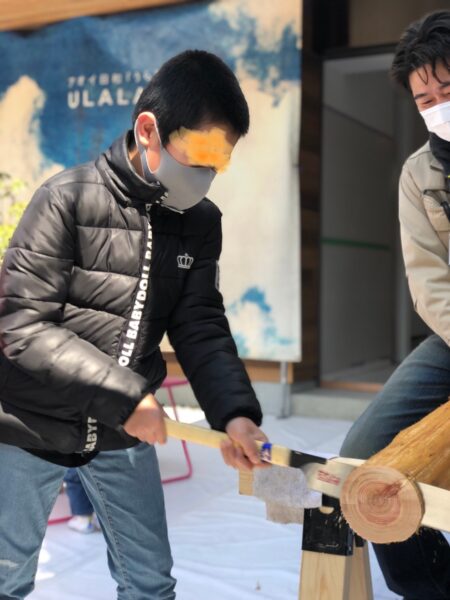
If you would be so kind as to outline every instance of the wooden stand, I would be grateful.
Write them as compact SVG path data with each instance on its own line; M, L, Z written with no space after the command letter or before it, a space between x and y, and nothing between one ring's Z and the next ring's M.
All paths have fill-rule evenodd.
M425 510L424 496L417 483L430 484L436 488L436 495L443 490L450 490L450 400L415 424L400 432L389 445L352 472L345 481L341 495L342 510L346 519L354 531L365 538L378 543L388 543L406 540L414 534L422 523Z
M347 524L343 521L338 501L324 496L324 507L316 509L305 509L304 516L299 593L298 600L373 600L372 586L367 544L352 532ZM239 487L240 494L253 495L252 472L240 472Z
M362 541L360 546L355 543L352 555L339 556L322 552L314 552L303 550L302 557L300 577L299 600L309 600L313 598L319 600L373 600L372 584L367 543L360 538L356 538Z
M305 509L304 514L302 549L302 559L300 577L299 600L308 600L313 598L319 600L373 600L371 577L367 543L361 538L355 535L343 520L338 501L324 496L325 506L332 505L334 509L333 513L323 512L323 508L313 509Z

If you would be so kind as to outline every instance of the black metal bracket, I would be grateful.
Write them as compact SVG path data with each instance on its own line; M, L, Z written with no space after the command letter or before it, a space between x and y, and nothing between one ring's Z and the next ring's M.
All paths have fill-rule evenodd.
M296 451L291 451L289 463L289 467L300 468L307 464L314 463L323 464L327 464L327 459L318 456Z
M353 555L354 534L342 515L339 500L323 495L322 506L333 507L333 513L327 514L322 513L319 508L315 509L305 509L304 514L302 549L304 550L329 554L345 556L349 556Z

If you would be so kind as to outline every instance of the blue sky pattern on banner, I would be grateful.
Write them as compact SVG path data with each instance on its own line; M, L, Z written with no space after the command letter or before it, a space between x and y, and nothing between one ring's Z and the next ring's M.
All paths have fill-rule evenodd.
M253 336L253 345L258 345L263 344L267 348L274 348L273 353L266 354L267 359L276 357L276 349L280 346L289 346L294 342L293 338L282 337L278 334L276 325L272 315L272 309L267 302L264 291L256 287L251 287L244 292L240 299L234 302L227 308L227 312L232 320L236 317L237 323L243 323L243 329L238 328L232 332L241 357L252 356L252 349L250 340ZM256 336L252 335L253 331L256 332ZM248 324L248 317L252 321ZM248 331L246 325L249 326Z
M256 78L265 89L271 89L275 100L279 100L278 84L282 80L298 80L300 73L300 58L298 48L298 38L290 26L286 27L277 49L262 47L256 36L256 19L242 12L240 18L241 29L232 28L226 18L220 18L208 10L208 5L197 4L140 12L134 12L106 17L84 18L50 26L30 34L0 33L0 52L3 58L0 76L0 96L24 74L34 80L45 95L45 103L39 115L41 136L40 145L45 156L54 162L69 166L92 159L125 129L129 127L132 102L140 85L146 85L142 74L151 75L165 61L176 53L192 47L208 50L218 54L236 71L238 59L249 77ZM123 74L131 73L129 80L117 85L110 82L107 86L113 101L112 106L107 94L103 94L103 106L89 106L98 103L105 86L99 84L99 74ZM67 100L70 78L85 76L82 86L74 86L72 92L79 91L84 98L85 106L80 105L75 109L68 108ZM242 52L234 53L234 48L240 48ZM88 78L97 74L96 80Z

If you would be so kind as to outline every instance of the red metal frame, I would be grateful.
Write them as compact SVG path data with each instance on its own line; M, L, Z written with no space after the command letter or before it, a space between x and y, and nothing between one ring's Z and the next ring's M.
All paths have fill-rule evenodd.
M184 379L172 377L167 377L164 381L161 387L167 389L170 404L173 410L175 419L177 422L179 419L176 404L172 390L173 387L184 385L188 385L188 381ZM184 474L162 480L163 484L171 483L185 480L191 477L193 473L193 468L186 442L182 439L181 443L187 466L187 470Z

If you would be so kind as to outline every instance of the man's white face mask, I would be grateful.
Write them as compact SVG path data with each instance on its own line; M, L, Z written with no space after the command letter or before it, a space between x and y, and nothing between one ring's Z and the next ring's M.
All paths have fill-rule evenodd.
M442 139L450 143L450 101L433 106L433 107L420 112L421 116L424 118L428 131L435 134Z

